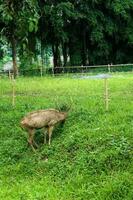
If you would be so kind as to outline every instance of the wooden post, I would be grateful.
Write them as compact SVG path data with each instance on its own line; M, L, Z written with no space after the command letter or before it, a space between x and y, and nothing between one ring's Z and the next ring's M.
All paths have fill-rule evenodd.
M108 79L106 78L104 79L105 87L105 108L107 112L109 108L109 99L108 86Z
M40 70L40 75L42 78L43 72L43 67L41 65Z
M108 64L108 71L110 74L111 69L110 71L110 64Z
M84 72L83 67L85 66L81 65L81 71L82 75Z
M8 74L10 81L11 79L11 73L9 69Z
M54 78L54 67L52 67L52 75Z
M12 105L14 108L15 104L15 80L13 74L12 76Z

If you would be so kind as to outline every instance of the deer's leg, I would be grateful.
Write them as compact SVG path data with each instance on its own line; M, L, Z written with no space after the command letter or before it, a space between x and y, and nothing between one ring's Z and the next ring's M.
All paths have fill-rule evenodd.
M33 145L33 140L35 132L35 130L34 129L30 129L28 130L29 134L28 143L29 143L33 151L35 152L35 149Z
M33 140L34 145L38 148L39 147L37 143L36 143L34 139Z
M49 146L51 144L51 140L52 132L54 127L53 126L49 126L51 127L48 127L48 131L49 139Z
M46 140L47 132L45 128L43 128L44 136L44 144L46 144Z

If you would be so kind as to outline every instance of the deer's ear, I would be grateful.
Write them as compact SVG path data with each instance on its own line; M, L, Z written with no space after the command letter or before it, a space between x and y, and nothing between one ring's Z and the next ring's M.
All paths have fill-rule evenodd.
M67 111L68 113L71 109L72 105L71 105L67 108Z

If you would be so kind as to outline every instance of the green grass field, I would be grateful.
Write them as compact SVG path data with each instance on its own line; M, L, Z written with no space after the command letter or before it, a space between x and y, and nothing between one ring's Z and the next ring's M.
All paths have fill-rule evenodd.
M70 77L40 78L20 78L16 80L16 106L12 108L12 86L10 81L5 78L0 78L0 200L133 200L133 74L121 73L108 80L110 98L109 107L109 111L105 112L104 97L104 80L88 80L74 79ZM72 105L68 117L63 128L59 124L55 129L52 136L52 142L51 146L43 145L43 135L39 129L36 134L36 140L39 145L38 149L35 154L27 144L27 135L25 131L20 128L19 124L22 117L28 112L39 109L53 108L63 104Z

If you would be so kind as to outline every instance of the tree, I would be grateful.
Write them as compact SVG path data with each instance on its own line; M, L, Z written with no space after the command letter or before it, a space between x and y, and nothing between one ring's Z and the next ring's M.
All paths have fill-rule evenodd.
M36 0L32 1L28 0L30 1L22 0L23 1L12 0L5 0L4 2L1 0L0 3L0 9L2 22L3 24L2 35L6 37L7 40L11 46L12 50L12 54L13 66L14 77L16 77L18 73L17 60L17 45L26 39L27 39L28 31L32 32L37 29L37 23L38 17L36 9L37 8L37 4Z
M18 51L21 60L28 60L29 64L32 64L33 58L36 59L38 53L41 55L43 66L45 48L49 47L53 53L53 57L54 67L58 73L62 71L59 67L62 66L66 67L69 65L108 64L109 62L118 63L125 63L133 61L132 51L133 49L133 27L132 23L133 15L133 0L127 0L120 1L116 0L113 1L109 0L82 0L78 1L70 0L61 1L47 0L24 0L20 1L14 0L5 0L4 2L0 0L0 11L1 15L0 22L0 28L3 34L7 39L12 48L14 68L14 75L17 75L17 68L16 55ZM40 49L40 52L38 52L38 45ZM63 61L61 61L61 56L63 56ZM68 63L68 55L70 59Z
M60 66L62 65L60 57L61 53L61 46L63 49L64 61L64 65L66 65L67 60L66 51L66 44L68 41L68 37L67 26L70 22L71 18L75 17L74 16L74 9L73 5L69 2L63 2L57 1L53 3L52 1L48 1L44 6L44 11L43 16L44 20L42 26L46 27L45 28L45 37L44 35L45 41L52 46L53 55L54 59L53 58L54 66L55 68ZM59 72L59 68L57 71Z

